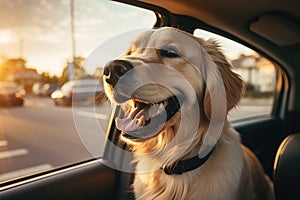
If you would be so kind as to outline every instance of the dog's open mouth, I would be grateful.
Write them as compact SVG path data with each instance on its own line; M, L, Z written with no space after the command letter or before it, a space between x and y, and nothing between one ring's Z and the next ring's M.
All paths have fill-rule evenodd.
M178 112L181 106L181 99L175 96L172 96L165 100L157 103L149 102L142 101L135 98L130 99L133 101L135 107L131 111L128 116L122 119L120 118L116 118L116 127L123 132L123 137L134 140L139 140L148 139L157 135L164 126L165 123L174 116L176 112Z

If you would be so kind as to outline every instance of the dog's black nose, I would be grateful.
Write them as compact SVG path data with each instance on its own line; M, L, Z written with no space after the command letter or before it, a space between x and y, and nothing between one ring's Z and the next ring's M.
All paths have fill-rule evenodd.
M103 73L106 77L105 81L113 86L115 86L121 76L122 76L131 69L133 68L133 66L130 62L123 60L115 60L107 64L104 68Z

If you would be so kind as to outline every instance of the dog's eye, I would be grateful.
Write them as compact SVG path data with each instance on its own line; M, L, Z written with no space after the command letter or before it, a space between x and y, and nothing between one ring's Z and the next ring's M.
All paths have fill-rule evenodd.
M180 57L180 55L176 49L172 48L166 48L162 49L159 49L159 54L163 57L171 58L175 58Z

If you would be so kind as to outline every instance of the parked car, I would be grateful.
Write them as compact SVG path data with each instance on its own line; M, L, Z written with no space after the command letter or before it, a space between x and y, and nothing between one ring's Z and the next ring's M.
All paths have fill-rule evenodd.
M81 102L85 101L94 102L96 97L102 92L102 88L99 82L99 80L95 79L84 79L82 80L75 80L66 82L61 88L62 89L55 90L51 95L51 97L54 101L55 105L72 105L73 102Z
M56 90L60 88L60 85L57 83L46 83L46 85L45 83L41 89L40 95L43 96L51 96L52 93Z
M38 83L34 83L31 90L32 90L32 94L37 95L37 96L41 95L43 88L43 83L37 82Z
M253 49L252 56L248 59L241 59L245 67L244 71L251 81L251 91L241 103L242 110L238 113L244 117L232 119L232 125L240 134L242 143L253 151L259 159L267 175L273 181L276 200L291 200L300 199L299 187L300 173L300 140L293 136L300 132L300 14L300 2L295 0L279 0L275 1L259 0L248 1L232 0L213 1L199 0L174 0L170 1L144 0L84 1L76 0L77 10L75 20L80 17L81 21L76 21L76 37L77 46L85 46L90 39L97 44L95 37L98 36L110 38L123 32L137 28L144 28L150 20L140 13L150 11L155 19L151 25L154 28L169 26L179 28L184 31L194 34L196 30L202 30L198 37L205 37L207 31L229 39ZM103 146L99 147L99 136L91 132L98 126L92 126L87 119L91 119L96 123L101 122L105 117L81 110L69 114L76 117L69 119L59 119L68 109L61 110L56 107L45 106L44 116L34 121L29 121L30 115L9 113L9 117L14 119L17 130L9 132L1 127L5 125L0 120L0 133L10 137L13 132L21 138L12 138L12 141L22 141L15 146L24 145L23 139L29 137L29 149L40 148L33 158L46 157L41 161L48 162L51 155L58 159L47 165L39 163L40 171L33 171L30 164L26 165L27 174L20 173L19 165L26 160L24 156L31 151L24 151L19 161L13 162L11 158L1 160L1 166L8 169L9 163L13 163L11 169L19 176L11 178L9 172L4 174L5 181L0 182L0 198L7 200L21 200L60 199L85 200L94 199L109 200L134 199L131 185L135 174L129 170L119 170L131 166L132 160L128 147L119 141L120 132L117 128L113 119L120 114L119 107L114 108L107 129ZM3 21L24 23L30 21L34 30L30 32L22 27L16 30L24 32L28 35L46 30L48 34L38 39L42 41L52 41L51 45L57 45L62 42L57 42L59 38L69 38L69 27L63 27L67 22L69 15L69 4L63 1L48 5L51 1L37 1L31 6L32 1L26 1L26 6L19 5L15 10L17 1L5 1L2 17L9 8L17 13L10 13ZM69 82L59 90L55 91L52 95L54 102L60 101L71 104L73 96L73 92L80 93L81 89L73 89L75 82ZM80 156L76 148L70 146L79 142L74 139L79 136L81 143L85 143L85 136L91 144L93 150L103 149L103 154L89 157ZM259 70L255 64L262 56L271 62L273 67L269 67L264 63L260 63L264 68L263 76L257 74ZM117 45L113 46L112 41L104 43L103 47L111 47L110 52L118 52L120 43L124 42L125 37L117 37ZM272 94L267 89L268 98L259 98L265 92L257 84L262 78L266 87L273 86ZM75 137L69 137L62 143L67 129L70 125L74 130ZM87 126L79 133L77 121L79 116ZM46 129L52 133L43 141L35 138L45 134ZM252 112L266 107L267 111L257 115L248 115ZM42 15L29 18L29 8L34 9L34 14L42 13ZM106 56L110 51L104 51L97 55L96 60ZM24 124L31 128L29 136L25 136ZM74 161L64 154L67 151L79 160ZM44 14L54 9L60 12L56 15ZM120 12L127 7L136 9L131 12ZM236 43L226 53L233 53L237 47ZM114 28L108 30L104 25L107 19L109 26ZM59 50L59 46L49 52L47 56ZM60 31L56 38L51 28ZM53 141L54 145L45 147L48 141ZM24 49L30 43L24 38ZM97 2L112 4L95 6ZM42 27L37 27L40 18ZM70 42L65 42L63 46L68 46ZM50 23L52 19L56 20L55 24ZM138 21L142 26L135 27ZM45 49L42 45L39 54ZM101 31L95 31L99 25ZM75 123L71 125L66 123L71 121ZM14 21L14 16L21 17ZM111 22L112 17L118 21ZM39 114L41 110L39 106L37 110ZM7 113L1 111L1 116ZM53 120L57 124L50 124ZM36 128L39 124L43 128ZM88 152L92 154L91 150L87 148ZM70 53L68 48L65 54ZM54 113L48 114L52 109ZM68 32L63 36L63 31ZM68 159L68 163L62 162ZM237 108L232 111L238 112ZM89 24L92 28L88 29ZM35 159L32 163L36 164Z
M16 83L8 82L0 82L0 106L22 106L24 103L24 97L25 91L19 87Z

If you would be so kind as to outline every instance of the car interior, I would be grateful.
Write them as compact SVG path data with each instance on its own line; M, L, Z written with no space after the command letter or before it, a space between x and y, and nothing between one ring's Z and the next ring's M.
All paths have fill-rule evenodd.
M144 0L137 1L125 0L117 0L115 1L153 11L156 17L155 28L166 26L176 27L193 34L196 29L200 28L220 35L240 43L254 50L274 63L276 70L276 83L271 114L267 116L253 117L246 120L237 120L232 122L233 126L241 135L242 143L251 149L259 159L266 173L274 183L276 199L299 199L300 159L300 139L299 135L300 129L300 69L299 65L300 61L300 3L294 0L261 1L257 0L251 1L232 1L228 0L218 1L190 0L183 1L179 0L166 1ZM130 160L123 150L127 147L118 141L119 132L115 126L114 117L120 114L119 108L115 108L109 122L103 158L97 158L35 174L11 180L0 184L0 199L6 200L27 199L33 200L48 199L82 199L86 200L123 199L134 199L131 184L134 176L134 172L124 172L117 170L113 166L130 165Z

